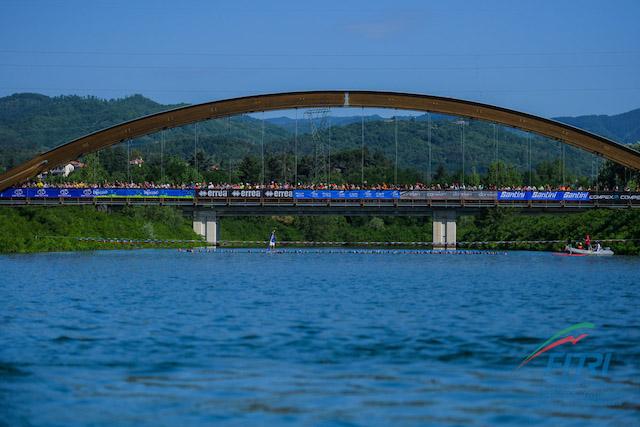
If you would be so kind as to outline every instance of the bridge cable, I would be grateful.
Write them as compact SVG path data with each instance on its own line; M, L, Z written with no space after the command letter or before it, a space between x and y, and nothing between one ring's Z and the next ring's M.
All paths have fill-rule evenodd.
M496 123L493 123L493 129L494 151L494 159L495 177L494 184L497 189L498 187L498 176L497 172L498 164L498 146L497 131L497 127Z
M295 111L295 123L294 146L294 186L297 186L298 176L298 156L297 152L298 140L298 108L296 108Z
M165 178L164 173L164 153L165 135L165 131L164 127L161 131L161 136L160 151L161 149L160 156L161 176L161 182L164 182Z
M232 164L233 166L231 155L232 155L232 151L230 149L229 154L228 163L228 167L229 183L233 182L232 181ZM231 116L227 116L227 144L229 144L231 139L230 134L231 136Z
M397 113L397 109L395 110L394 119L394 128L395 150L395 156L394 177L394 185L396 185L397 187L398 181L398 128Z
M282 182L283 186L287 181L286 178L286 174L287 154L287 144L283 142L282 146L283 146L282 150L283 150L282 154L283 154L282 162L283 166L282 173Z
M362 107L361 112L361 185L364 186L364 150L365 146L364 135L364 107Z
M131 163L130 158L130 139L127 139L127 177L130 184L131 182L131 174L130 167Z
M461 127L461 149L462 165L461 182L461 186L464 186L465 174L465 133L464 129L465 123L464 118L460 121Z
M562 149L561 171L562 169L562 186L565 186L566 176L565 154L565 146L562 140L559 142L562 144L561 151Z
M329 114L328 121L328 125L329 127L328 132L327 155L328 166L327 171L327 182L330 186L331 182L331 151L332 133L332 129L331 114ZM330 108L329 111L331 111Z
M528 182L529 180L529 186L531 186L532 182L532 150L531 152L532 146L532 142L531 138L532 136L530 132L529 132L527 136L528 142L528 173L529 177Z
M99 150L95 152L95 155L93 161L93 181L96 185L97 183L97 169L99 165Z
M265 125L264 118L264 111L262 111L261 126L261 149L262 171L262 188L264 188L265 180L265 167L264 146Z
M428 169L428 183L431 184L433 176L432 173L432 132L431 113L427 111L428 130L427 128L428 150L428 162L429 160Z
M196 173L197 175L198 171L198 163L197 154L198 134L198 123L197 121L194 125L194 165Z
M599 189L599 182L600 162L600 158L598 155L594 154L595 158L595 187L597 192Z

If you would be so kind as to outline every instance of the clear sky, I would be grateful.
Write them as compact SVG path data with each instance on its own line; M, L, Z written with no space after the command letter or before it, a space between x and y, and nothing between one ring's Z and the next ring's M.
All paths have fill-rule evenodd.
M194 103L260 93L321 89L354 89L402 91L463 98L507 107L546 116L619 113L640 107L640 1L543 0L527 1L372 1L283 1L45 0L0 0L0 96L27 91L50 95L75 94L113 98L139 93L163 103Z

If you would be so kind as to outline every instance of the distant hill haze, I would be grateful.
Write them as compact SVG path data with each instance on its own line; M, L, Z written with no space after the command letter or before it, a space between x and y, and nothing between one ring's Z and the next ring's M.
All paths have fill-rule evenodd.
M624 113L610 116L606 115L589 115L574 117L559 117L553 119L576 127L584 129L624 144L633 144L640 141L640 108Z
M566 116L551 118L554 120L579 128L592 132L596 134L624 144L633 144L640 141L640 108L625 113L614 115L587 115L574 117ZM341 126L354 123L358 123L362 120L362 116L336 116L328 118L328 122L333 126ZM295 124L295 119L286 116L267 119L268 122L285 128L290 130L294 128ZM399 115L397 120L427 120L427 114L423 114L416 116ZM448 116L440 114L431 114L432 120L457 120L458 118ZM365 115L365 121L386 120L378 115ZM308 132L308 125L304 127L304 120L301 126L299 122L299 132Z

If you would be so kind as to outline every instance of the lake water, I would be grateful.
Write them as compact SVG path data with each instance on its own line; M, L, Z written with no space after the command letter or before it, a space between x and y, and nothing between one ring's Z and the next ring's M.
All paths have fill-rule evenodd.
M133 425L381 425L639 425L640 416L640 257L571 258L542 253L511 252L495 255L435 255L403 252L361 253L316 250L269 255L256 251L224 250L213 253L182 253L172 249L0 256L0 425L14 426ZM518 369L522 359L559 331L585 321L595 326L571 332L589 336L554 348ZM561 368L567 359L579 366L581 356L592 369Z

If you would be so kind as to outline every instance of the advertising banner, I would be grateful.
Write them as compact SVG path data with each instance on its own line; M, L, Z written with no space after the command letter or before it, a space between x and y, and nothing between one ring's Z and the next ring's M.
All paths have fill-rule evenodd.
M40 198L116 198L194 198L194 190L166 189L134 189L112 188L87 188L83 189L69 188L10 188L0 193L0 197L5 198L31 198L35 199Z
M396 199L400 198L400 191L396 190L293 190L293 197L296 199Z
M293 190L274 190L270 189L266 190L250 189L226 189L222 190L216 189L201 189L196 191L197 197L208 198L264 198L293 199Z
M516 201L589 201L589 192L585 191L532 191L510 190L508 191L498 191L497 200L503 201L507 201L511 200Z
M194 198L195 192L194 190L171 189L134 189L112 188L96 188L91 190L94 198L185 198L190 199Z
M636 201L640 201L640 193L634 193L628 192L624 193L606 192L599 192L595 193L589 193L589 199L593 201L602 201L617 202Z
M486 200L496 200L497 192L493 191L481 191L443 190L439 191L429 190L409 190L405 191L401 191L400 199L419 200L458 200L463 199Z

